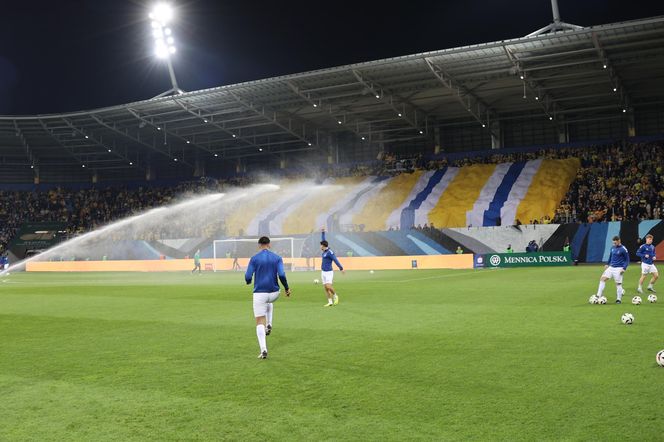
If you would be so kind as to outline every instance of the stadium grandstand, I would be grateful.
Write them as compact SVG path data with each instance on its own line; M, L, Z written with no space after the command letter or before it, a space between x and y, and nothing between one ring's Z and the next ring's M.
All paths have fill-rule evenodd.
M293 180L311 178L347 186L345 201L322 208L319 194L285 204L287 199L272 201L272 211L283 208L278 221L270 222L270 210L225 217L188 235L306 235L328 220L332 231L390 231L422 227L451 228L560 222L631 221L659 218L662 210L662 135L664 131L664 56L660 44L664 35L664 18L656 18L537 34L515 39L412 55L179 94L102 109L53 115L0 117L3 189L1 246L6 249L23 222L58 221L69 234L84 232L141 210L163 204L185 189L216 188L257 183L262 173ZM622 168L624 176L607 178L607 164ZM630 188L630 198L619 202L611 192ZM355 254L370 253L366 247L355 246ZM173 228L170 236L184 235ZM157 236L168 237L167 228Z
M0 115L0 342L0 390L7 394L0 407L0 440L246 440L260 437L273 440L611 440L618 436L649 440L661 439L660 385L664 356L656 267L664 255L664 15L586 27L563 23L552 0L554 23L522 37L401 56L192 91L180 90L169 56L176 51L159 39L172 32L150 14L159 50L167 60L173 89L154 98L88 110L32 115ZM244 360L257 339L264 364ZM621 375L634 373L627 390ZM602 409L596 421L587 410Z

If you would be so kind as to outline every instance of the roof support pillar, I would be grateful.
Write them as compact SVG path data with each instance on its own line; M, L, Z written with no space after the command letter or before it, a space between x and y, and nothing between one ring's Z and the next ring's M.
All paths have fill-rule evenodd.
M503 147L503 139L502 126L500 120L495 120L490 122L491 145L492 149L499 149Z
M556 125L558 137L558 143L563 144L569 143L569 134L568 125L563 114L558 117L557 125Z
M627 136L630 137L634 137L638 134L636 132L635 121L634 108L629 108L626 113L627 131Z
M203 158L201 158L197 151L195 159L195 162L194 177L201 177L205 176L205 162Z

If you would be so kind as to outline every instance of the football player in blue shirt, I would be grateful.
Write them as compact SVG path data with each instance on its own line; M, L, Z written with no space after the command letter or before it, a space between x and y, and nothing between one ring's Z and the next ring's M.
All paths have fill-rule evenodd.
M647 288L647 290L653 293L656 293L653 287L658 278L658 271L654 264L656 257L655 247L653 244L654 235L648 234L645 238L645 244L641 245L636 254L641 260L642 273L637 290L639 293L643 293L642 285L648 274L652 275L650 282Z
M270 239L264 235L258 242L260 251L250 259L245 276L245 280L248 286L254 279L253 302L253 308L256 321L256 331L260 349L259 359L267 359L266 336L270 334L272 329L272 321L274 308L273 304L280 296L278 280L283 284L287 298L291 293L284 270L282 258L269 250L270 246Z
M344 273L346 272L334 253L329 247L329 245L325 235L325 230L324 227L321 231L321 240L320 244L322 253L321 278L328 301L329 302L323 306L327 307L339 304L339 298L333 287L333 279L334 273L332 264L335 263L341 272Z
M610 251L610 257L603 273L600 279L597 295L598 298L602 297L606 282L609 279L614 279L617 293L616 303L620 305L622 297L625 292L624 288L622 287L623 275L629 264L629 254L626 248L621 244L621 240L619 236L613 236L613 245Z

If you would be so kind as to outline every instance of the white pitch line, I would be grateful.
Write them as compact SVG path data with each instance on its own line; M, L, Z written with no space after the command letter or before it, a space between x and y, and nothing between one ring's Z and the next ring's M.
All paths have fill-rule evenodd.
M475 275L483 273L489 273L487 272L476 271L474 272L469 272L449 274L433 276L419 278L415 278L403 280L388 280L366 281L360 281L365 282L394 283L404 283L424 280L435 279L440 279L450 277L466 276L471 275ZM490 269L493 270L505 270L503 269Z

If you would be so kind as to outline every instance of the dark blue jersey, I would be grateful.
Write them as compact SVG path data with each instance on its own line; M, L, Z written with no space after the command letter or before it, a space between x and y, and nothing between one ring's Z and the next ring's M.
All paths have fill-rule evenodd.
M629 264L629 254L625 246L622 245L618 246L612 246L608 263L609 266L617 268L621 267L626 270Z
M321 271L332 271L333 269L332 263L334 262L340 270L343 270L343 267L332 250L328 247L327 249L322 252L322 258ZM322 232L322 241L326 240L325 232Z
M289 287L284 270L282 257L266 249L253 256L250 260L245 276L245 280L247 284L251 283L253 276L254 282L254 293L271 293L279 291L278 279L287 291Z
M654 244L647 245L649 244L644 244L637 250L636 255L641 258L641 262L647 264L653 264L656 257L656 252Z

